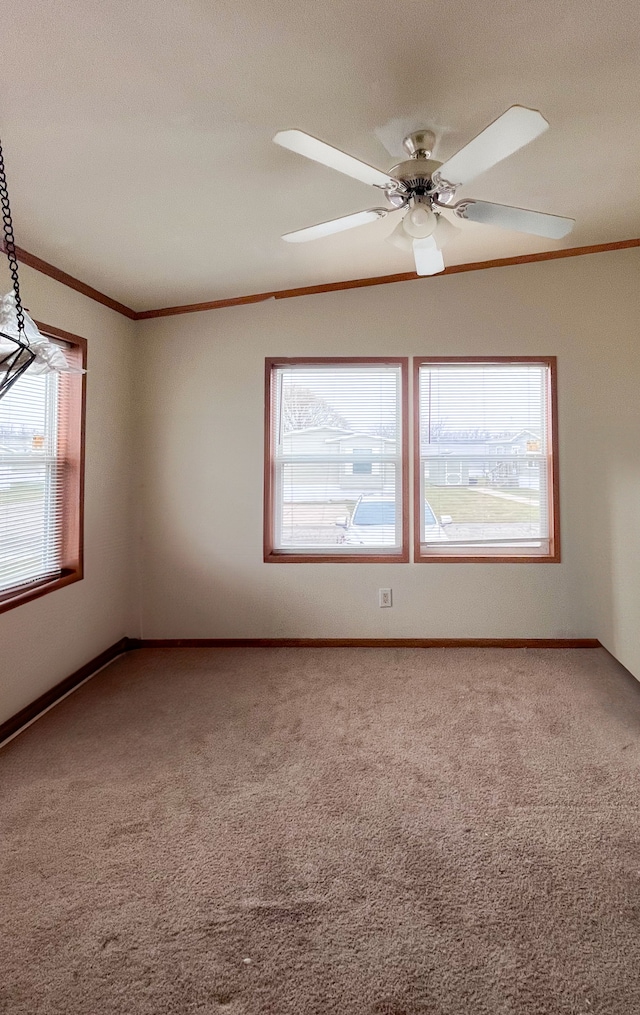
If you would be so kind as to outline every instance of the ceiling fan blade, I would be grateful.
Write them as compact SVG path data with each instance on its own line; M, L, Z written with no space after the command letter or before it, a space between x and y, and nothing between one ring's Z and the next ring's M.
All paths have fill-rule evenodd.
M320 238L356 227L376 220L385 217L388 213L387 209L381 208L376 208L341 217L288 233L281 237L288 242L304 242Z
M423 276L436 274L444 270L445 266L442 254L437 245L433 235L422 239L413 239L413 249L416 271L417 274Z
M364 183L383 188L398 188L398 182L391 176L351 156L300 130L293 129L278 132L273 138L274 142L283 147L345 174Z
M448 182L453 188L467 183L535 139L547 129L549 124L538 111L514 104L447 161L440 166L434 175L434 181Z
M480 223L555 239L560 239L569 233L575 224L574 219L508 206L482 201L469 200L460 202L451 209L459 217Z

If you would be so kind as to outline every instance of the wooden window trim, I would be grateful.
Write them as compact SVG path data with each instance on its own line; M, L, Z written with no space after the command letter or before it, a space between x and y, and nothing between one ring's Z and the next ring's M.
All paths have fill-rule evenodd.
M512 564L527 563L560 563L560 518L557 398L557 356L473 356L469 357L414 357L413 368L414 520L414 562L434 564L473 563L508 563ZM549 383L547 389L547 476L551 489L549 527L549 553L537 555L441 554L426 554L422 552L420 525L420 431L419 370L424 364L455 364L472 363L531 363L544 364L549 367Z
M65 506L62 546L62 566L59 574L53 578L24 584L0 594L0 614L82 579L84 575L84 482L86 403L86 374L82 374L80 383L71 383L69 394L69 408L64 418L66 426L61 427L58 436L58 447L62 449L67 466L64 472L63 495ZM70 350L66 353L74 365L86 370L87 352L87 340L81 337L40 322L36 322L41 333L52 338L59 338L69 345ZM69 383L75 375L61 374L62 384Z
M265 386L264 461L264 503L263 520L264 562L281 564L296 563L329 563L350 564L373 563L406 563L410 561L409 546L409 454L408 357L293 357L265 358ZM341 364L383 364L400 366L401 382L401 415L402 437L401 455L402 477L402 549L396 554L341 554L321 553L313 554L282 552L273 547L274 520L273 497L275 486L274 433L272 433L271 420L273 385L272 381L275 369L280 366L317 365Z

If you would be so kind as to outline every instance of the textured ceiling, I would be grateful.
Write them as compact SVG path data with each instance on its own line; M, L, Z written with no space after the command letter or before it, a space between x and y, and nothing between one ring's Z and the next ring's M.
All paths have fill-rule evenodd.
M443 160L514 102L540 109L552 126L542 137L458 193L575 217L576 229L561 242L466 223L444 259L453 264L640 236L640 73L640 15L632 0L612 5L556 0L438 3L420 0L200 0L72 3L68 0L22 0L3 27L3 57L0 67L0 121L18 244L137 310L340 280L414 270L411 257L383 241L397 221L394 217L309 244L287 245L280 233L381 203L379 192L279 148L270 141L277 130L296 126L386 170L396 161L384 147L397 148L408 127L433 126L440 137L433 157Z

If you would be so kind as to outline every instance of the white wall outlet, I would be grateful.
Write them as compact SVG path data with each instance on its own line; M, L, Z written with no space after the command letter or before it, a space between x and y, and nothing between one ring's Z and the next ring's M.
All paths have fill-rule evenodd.
M392 589L379 589L379 608L387 608L392 606Z

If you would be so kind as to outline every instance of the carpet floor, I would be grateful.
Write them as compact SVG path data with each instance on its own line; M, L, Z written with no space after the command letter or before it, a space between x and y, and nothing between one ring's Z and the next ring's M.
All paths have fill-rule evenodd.
M604 650L406 649L256 649L138 650L118 660L0 751L2 846L0 970L0 1011L17 1015L152 1015L192 1013L240 1015L638 1015L640 1005L640 686Z

